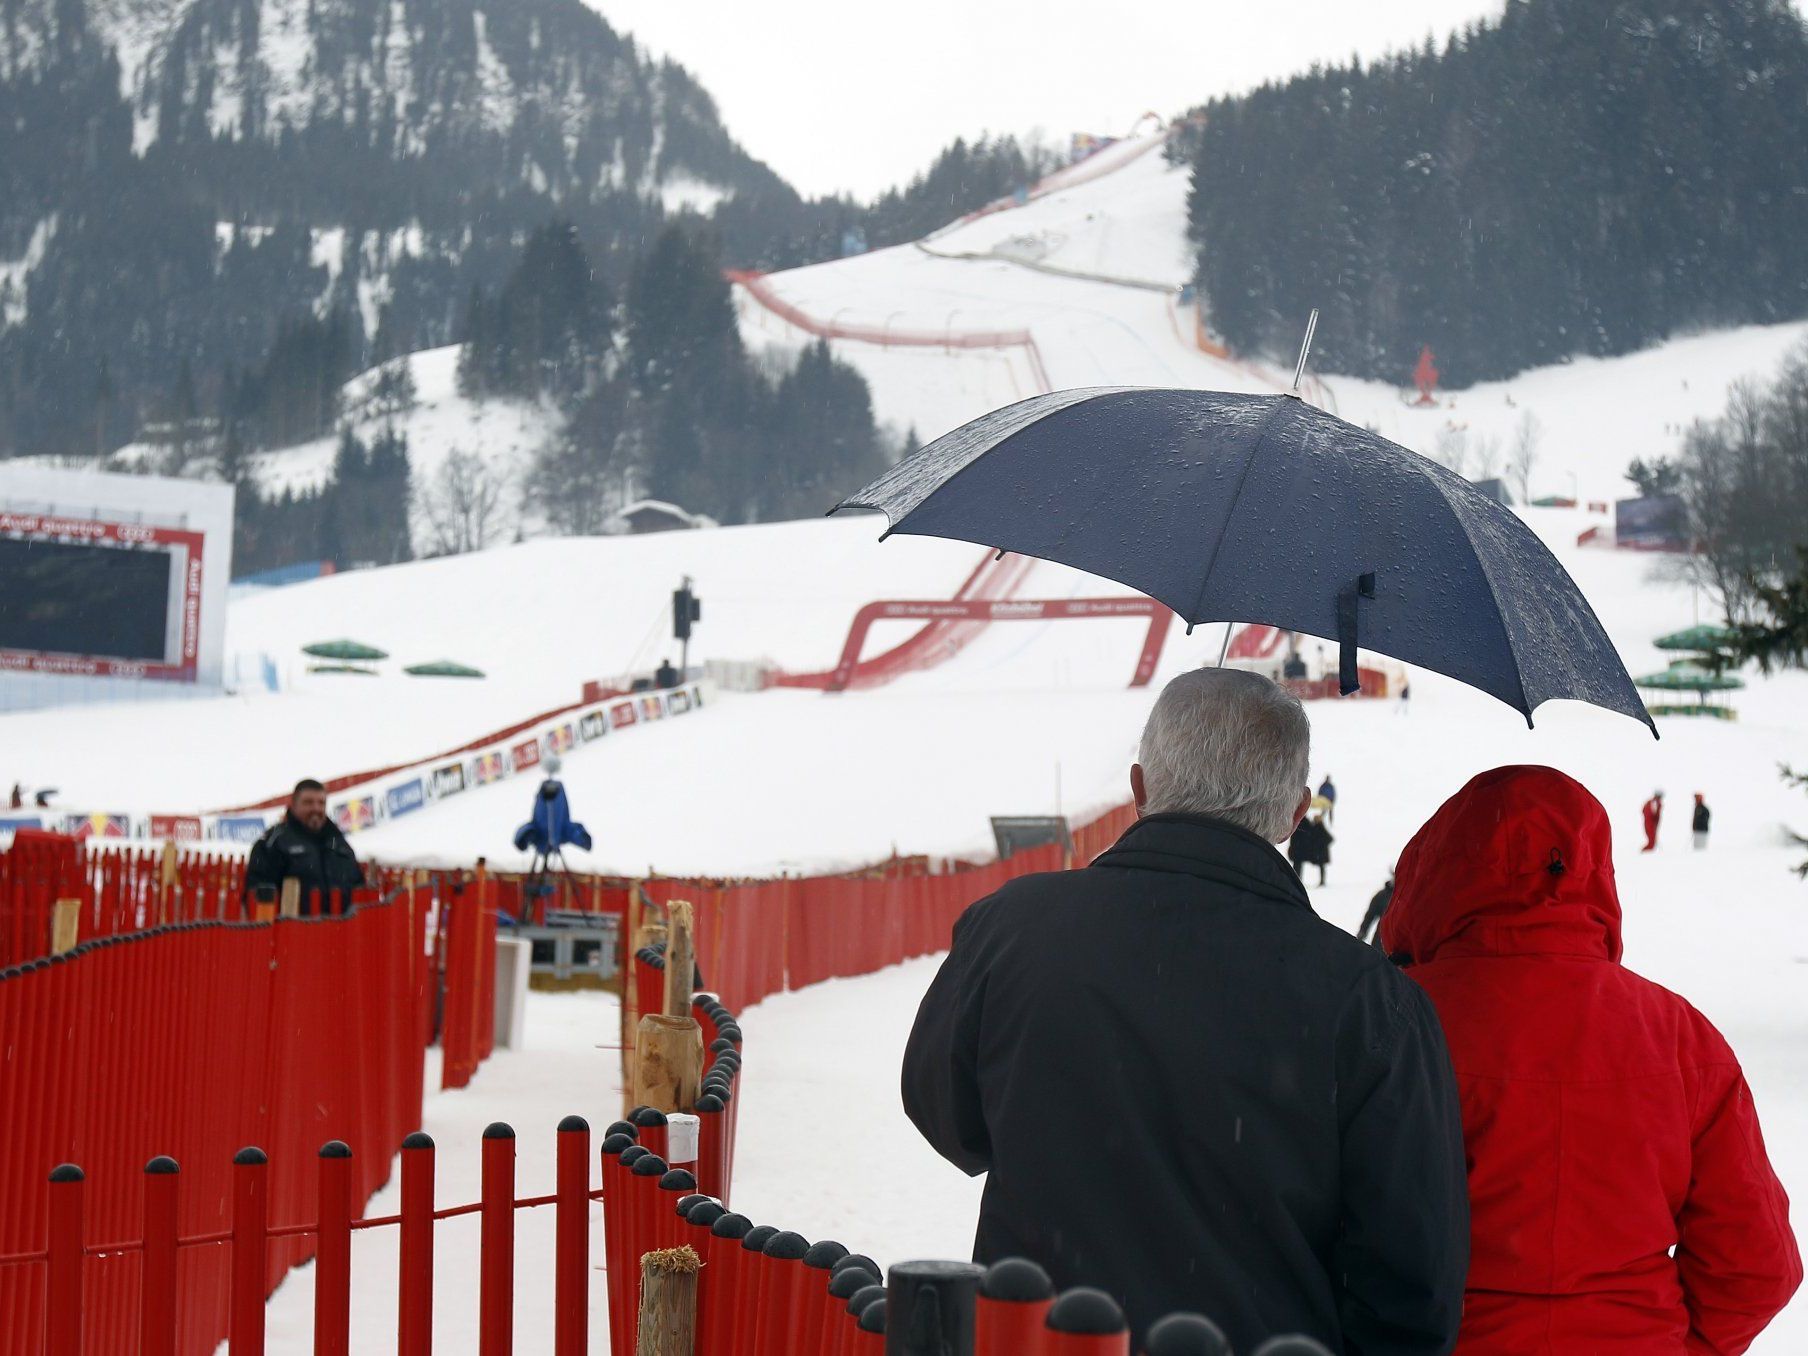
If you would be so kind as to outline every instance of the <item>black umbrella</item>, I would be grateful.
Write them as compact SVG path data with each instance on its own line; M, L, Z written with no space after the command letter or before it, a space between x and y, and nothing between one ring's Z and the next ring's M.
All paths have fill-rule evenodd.
M1654 725L1611 642L1575 582L1517 515L1438 464L1292 397L1149 388L1091 388L1049 393L997 410L942 436L836 507L883 510L893 532L957 539L1050 560L1121 582L1171 607L1187 624L1240 620L1339 639L1342 690L1355 691L1357 645L1448 675L1495 696L1526 715L1553 698L1585 701Z

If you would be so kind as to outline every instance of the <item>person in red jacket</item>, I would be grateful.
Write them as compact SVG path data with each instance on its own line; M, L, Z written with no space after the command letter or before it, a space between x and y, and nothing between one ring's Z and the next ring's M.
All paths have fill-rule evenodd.
M1664 793L1659 789L1642 807L1643 823L1646 839L1642 852L1649 852L1655 849L1658 829L1663 809Z
M1472 1253L1456 1356L1738 1356L1786 1303L1803 1277L1784 1192L1767 1160L1753 1101L1733 1053L1719 1032L1685 1000L1621 966L1621 924L1606 811L1582 785L1550 768L1520 766L1482 773L1442 807L1405 848L1381 931L1385 948L1428 993L1441 1019L1459 1084L1472 1216Z

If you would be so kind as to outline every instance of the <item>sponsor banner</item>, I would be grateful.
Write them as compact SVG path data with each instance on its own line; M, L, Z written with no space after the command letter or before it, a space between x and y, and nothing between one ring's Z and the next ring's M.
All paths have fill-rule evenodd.
M215 823L214 836L221 840L237 842L252 842L261 837L267 826L263 816L254 814L220 816Z
M635 724L638 718L635 704L631 701L624 701L609 708L609 716L612 727L618 729Z
M1680 498L1673 496L1654 496L1618 501L1615 506L1615 537L1617 545L1645 549L1680 549L1686 545L1688 536L1686 510Z
M459 762L434 769L432 776L432 787L434 798L438 799L461 792L466 788L466 777L464 765Z
M690 689L691 701L693 709L701 709L704 705L703 687L697 686Z
M576 743L573 727L569 722L553 728L546 734L547 751L554 753L562 753L569 750Z
M130 838L130 822L128 816L102 813L93 814L69 816L65 822L64 832L79 839L96 838Z
M499 780L508 775L508 770L502 752L484 752L472 761L472 779L476 785L485 785Z
M426 784L422 778L416 777L388 789L385 794L385 808L388 816L392 818L418 810L426 804Z
M361 796L344 802L332 808L332 817L342 832L351 833L374 826L376 819L376 801L374 796Z
M44 827L42 817L36 816L0 816L0 832L11 832L21 829L40 829Z
M578 725L579 738L586 742L602 738L608 733L610 727L605 713L599 710L585 713L580 719Z
M639 703L641 715L644 720L657 720L662 718L664 714L663 699L657 695L648 695L641 698Z
M690 710L690 693L684 690L675 690L668 695L667 700L668 713L673 716L685 714Z
M537 766L541 761L541 753L538 741L533 738L512 746L510 753L514 769L518 772L530 767Z
M149 837L156 839L171 839L182 842L199 841L202 836L202 822L198 816L169 815L151 815L149 822Z

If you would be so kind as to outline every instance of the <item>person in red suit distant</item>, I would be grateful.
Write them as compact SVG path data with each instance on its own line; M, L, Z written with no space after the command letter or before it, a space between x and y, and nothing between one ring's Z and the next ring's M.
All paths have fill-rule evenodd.
M1643 822L1646 840L1642 851L1649 852L1655 849L1658 830L1663 808L1664 793L1659 789L1642 807Z
M1520 766L1482 773L1445 804L1404 850L1380 931L1385 951L1426 991L1437 1010L1460 1092L1472 1227L1471 1259L1455 1356L1740 1356L1793 1295L1803 1275L1786 1196L1768 1160L1753 1100L1733 1051L1710 1021L1683 999L1622 965L1621 917L1607 813L1585 787L1551 768Z

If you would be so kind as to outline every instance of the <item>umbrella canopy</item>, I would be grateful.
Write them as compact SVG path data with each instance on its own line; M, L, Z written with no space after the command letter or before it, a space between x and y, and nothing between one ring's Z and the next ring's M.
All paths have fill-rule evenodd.
M1701 653L1713 653L1731 646L1737 638L1737 634L1729 628L1703 624L1660 637L1653 642L1656 648L1667 651L1683 651Z
M964 540L1054 561L1121 582L1169 606L1187 622L1252 621L1339 640L1344 691L1355 690L1357 645L1458 679L1498 698L1527 716L1548 699L1579 699L1654 725L1606 633L1573 580L1523 521L1460 477L1424 457L1290 397L1149 388L1089 388L1039 396L990 413L939 438L836 507L883 510L892 531Z
M486 676L482 670L450 660L444 659L410 665L403 668L406 674L418 676L435 676L465 678L482 678Z
M302 653L323 658L350 661L370 661L388 659L388 652L351 639L338 639L313 643L302 647Z

